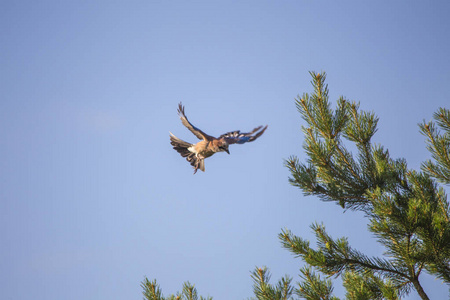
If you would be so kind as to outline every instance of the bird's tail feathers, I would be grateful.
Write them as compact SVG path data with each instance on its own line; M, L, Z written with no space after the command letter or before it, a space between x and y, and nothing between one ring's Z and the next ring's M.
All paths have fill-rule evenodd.
M185 149L188 151L187 149L193 145L180 139L175 136L170 132L170 138L172 146L174 146L174 149L181 153L178 149L175 149L175 147Z
M186 158L186 160L195 168L194 175L197 171L197 169L200 169L201 171L205 171L204 160L203 158L199 158L196 154L197 153L192 152L189 150L193 145L178 138L171 133L170 134L170 138L171 144L173 147L181 156Z

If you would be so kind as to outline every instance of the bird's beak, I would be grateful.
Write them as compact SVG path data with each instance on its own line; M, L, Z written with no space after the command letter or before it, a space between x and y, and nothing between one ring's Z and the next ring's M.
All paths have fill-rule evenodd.
M230 153L228 149L225 150L229 155Z

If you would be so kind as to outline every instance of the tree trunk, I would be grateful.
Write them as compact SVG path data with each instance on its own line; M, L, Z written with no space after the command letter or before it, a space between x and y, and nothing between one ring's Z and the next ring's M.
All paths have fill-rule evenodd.
M412 282L420 297L424 300L429 300L429 298L423 289L419 282L418 278L415 278Z

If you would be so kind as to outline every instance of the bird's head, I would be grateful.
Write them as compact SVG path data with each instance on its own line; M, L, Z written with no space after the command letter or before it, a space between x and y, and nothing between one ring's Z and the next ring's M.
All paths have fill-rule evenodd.
M219 140L218 146L219 152L223 152L224 151L229 154L230 154L229 149L229 145L227 141L223 138Z

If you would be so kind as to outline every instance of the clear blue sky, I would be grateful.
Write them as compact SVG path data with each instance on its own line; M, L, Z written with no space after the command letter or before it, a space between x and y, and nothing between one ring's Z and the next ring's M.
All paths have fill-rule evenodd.
M293 106L296 95L311 91L309 70L326 71L332 102L341 95L361 102L361 108L374 111L381 119L375 141L389 148L393 157L405 157L413 169L429 156L416 123L429 119L439 106L450 107L449 85L450 81L450 5L447 1L43 1L6 1L0 3L0 299L142 299L140 283L146 277L158 279L165 295L178 291L185 280L195 283L201 295L210 295L219 300L242 299L252 296L250 270L265 265L271 269L273 282L286 273L297 279L301 262L281 247L276 235L285 227L303 237L312 239L309 224L322 221L334 237L347 236L354 247L371 255L380 255L383 250L366 231L365 221L360 214L343 211L333 204L320 202L288 184L288 172L282 161L294 154L303 159L301 126L303 122ZM230 147L231 155L220 153L206 160L206 172L193 175L191 167L169 145L169 131L191 143L197 140L179 121L176 111L179 101L185 103L187 116L197 126L213 136L232 130L249 130L258 125L270 124L266 132L257 142ZM448 287L429 277L423 284L432 299L447 299ZM336 295L342 297L344 292L338 280L335 286ZM413 291L408 299L419 299Z

